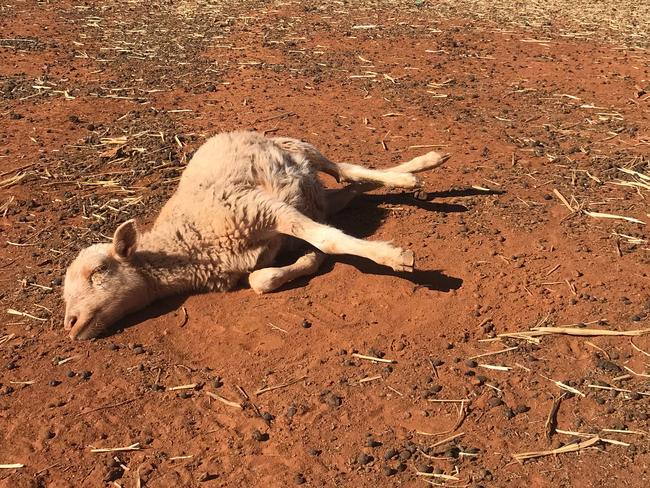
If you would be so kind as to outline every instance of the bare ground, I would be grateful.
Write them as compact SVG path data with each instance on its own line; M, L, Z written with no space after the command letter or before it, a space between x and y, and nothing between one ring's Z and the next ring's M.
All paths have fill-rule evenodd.
M526 339L499 336L543 326L622 331L650 329L650 248L646 223L593 216L593 211L649 223L650 97L647 5L630 2L466 2L159 2L107 1L99 5L63 2L9 2L0 5L0 295L3 317L0 327L0 464L22 464L21 469L0 468L0 486L293 486L483 486L648 486L649 337L583 337L555 335ZM210 133L246 128L309 140L333 159L383 167L435 148L453 155L445 167L426 177L427 195L378 193L361 199L333 223L356 236L393 240L416 251L418 272L399 275L355 258L332 257L317 276L263 298L246 288L230 293L181 297L158 304L121 324L124 329L94 342L71 343L62 331L61 277L79 248L108 238L118 223L132 216L151 223L193 152ZM514 454L565 447L582 449L518 463ZM132 452L94 453L91 449L136 445ZM355 353L395 360L392 364L359 359ZM547 422L554 402L560 398L555 422ZM242 408L217 401L209 393L239 404ZM288 386L257 394L262 387Z

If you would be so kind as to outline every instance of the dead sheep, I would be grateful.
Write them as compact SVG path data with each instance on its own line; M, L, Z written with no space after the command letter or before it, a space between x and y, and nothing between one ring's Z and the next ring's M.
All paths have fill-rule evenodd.
M64 326L72 339L89 339L102 334L119 319L146 306L160 298L190 292L231 290L244 276L257 294L270 292L299 277L315 273L327 254L346 254L360 256L399 271L414 271L414 253L386 243L354 238L324 223L327 217L340 211L357 195L383 186L407 189L419 187L419 181L414 173L435 168L446 159L434 151L387 170L371 170L358 165L331 162L310 144L291 138L268 138L256 132L234 132L219 134L209 139L198 149L183 173L178 188L164 206L149 232L140 232L134 220L126 221L115 230L112 243L96 244L81 251L66 271L63 295L66 304ZM313 246L293 264L283 267L272 267L278 252L296 238ZM324 172L349 185L339 189L325 189L318 178L318 172Z

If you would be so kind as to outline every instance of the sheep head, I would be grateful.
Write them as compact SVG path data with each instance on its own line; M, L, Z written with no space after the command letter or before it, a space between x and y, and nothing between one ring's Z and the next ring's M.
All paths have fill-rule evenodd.
M99 336L118 320L128 314L143 307L147 302L147 282L134 261L134 257L137 247L139 234L134 220L129 220L118 227L114 234L112 244L96 244L82 250L66 271L63 294L66 308L64 322L64 326L72 339L84 340Z

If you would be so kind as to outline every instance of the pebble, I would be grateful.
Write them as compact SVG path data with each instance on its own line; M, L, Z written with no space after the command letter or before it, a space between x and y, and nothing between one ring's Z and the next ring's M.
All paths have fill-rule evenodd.
M478 364L476 361L472 360L466 360L465 363L466 366L470 368L475 368L479 365Z
M381 442L376 440L370 439L368 439L365 446L373 448L379 447L383 444Z
M141 346L137 346L133 348L133 350L134 354L139 355L139 354L143 354L145 352L143 347Z
M206 472L204 472L198 477L198 481L200 482L204 482L212 480L218 478L218 475Z
M90 371L83 371L81 374L81 378L85 380L89 380L91 378L92 374L92 372Z
M436 367L442 366L444 363L445 362L439 359L432 359L431 362L432 365Z
M374 462L374 457L365 453L362 453L358 455L357 460L358 464L363 465L370 464L373 460Z
M397 470L389 466L385 465L382 468L382 473L386 476L392 476L396 474Z
M58 277L56 278L55 278L51 281L51 285L56 286L60 286L62 283L62 278Z
M508 408L504 411L504 416L509 420L513 419L516 415L514 411L512 409Z
M182 399L187 399L191 397L192 395L190 392L184 391L177 395Z
M308 454L313 457L317 457L321 455L322 451L322 450L314 448L311 448L308 450Z
M614 363L603 358L599 358L595 360L595 365L599 368L606 371L614 373L621 373L622 371L621 367Z
M268 433L263 433L256 429L252 432L252 438L257 441L260 442L264 442L269 440L269 436Z
M67 372L67 376L68 378L72 378L76 376L76 373L73 371L71 370Z
M7 365L7 369L10 370L16 369L17 367L16 363L14 362L9 362Z
M306 329L308 329L312 327L312 326L311 322L306 319L303 319L302 323L302 327Z
M324 403L333 408L339 407L342 403L342 398L337 395L333 393L329 390L324 390L320 395L320 399L321 403Z
M399 464L398 465L396 468L398 472L403 472L407 469L407 465L403 462Z
M112 343L109 347L110 350L115 351L119 350L120 349L119 345Z
M412 456L412 454L410 450L404 449L399 453L399 457L400 461L404 461L409 460Z
M497 397L493 397L488 400L488 405L492 407L497 407L501 405L503 405L504 402L499 398Z
M224 385L223 384L222 378L219 376L218 376L213 379L212 383L215 388L219 388Z
M394 458L398 456L400 454L399 453L396 449L392 448L390 448L385 452L384 456L384 460L389 460Z
M303 484L307 481L305 477L302 473L299 473L295 475L294 479L294 483L298 485L302 485Z
M265 412L261 415L263 419L264 420L267 422L270 422L274 420L275 418L273 415L268 412Z
M516 414L520 414L528 412L530 409L531 408L525 405L517 405L514 410Z
M48 382L49 386L55 387L61 384L61 381L57 380L51 380Z
M424 473L432 473L433 471L433 467L427 464L423 463L421 464L417 464L416 467L417 471Z

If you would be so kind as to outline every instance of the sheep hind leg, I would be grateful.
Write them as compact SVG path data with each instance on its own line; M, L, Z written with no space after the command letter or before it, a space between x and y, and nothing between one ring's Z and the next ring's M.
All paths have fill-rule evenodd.
M352 200L359 195L378 189L384 186L382 183L365 181L351 184L339 189L327 189L325 195L327 206L327 215L333 215L339 212L349 205ZM443 164L450 157L436 152L431 152L415 158L407 162L391 168L387 171L399 173L415 173L429 170L437 167Z
M254 291L259 294L268 293L281 287L285 284L298 278L314 274L325 259L325 255L319 251L311 251L298 259L297 261L290 265L282 267L269 267L253 271L249 276L249 284Z
M415 258L412 251L393 246L386 242L368 241L352 237L333 227L316 222L292 207L282 202L276 202L275 208L276 230L281 233L302 239L326 254L346 254L360 256L371 260L377 263L391 267L394 271L413 271Z

